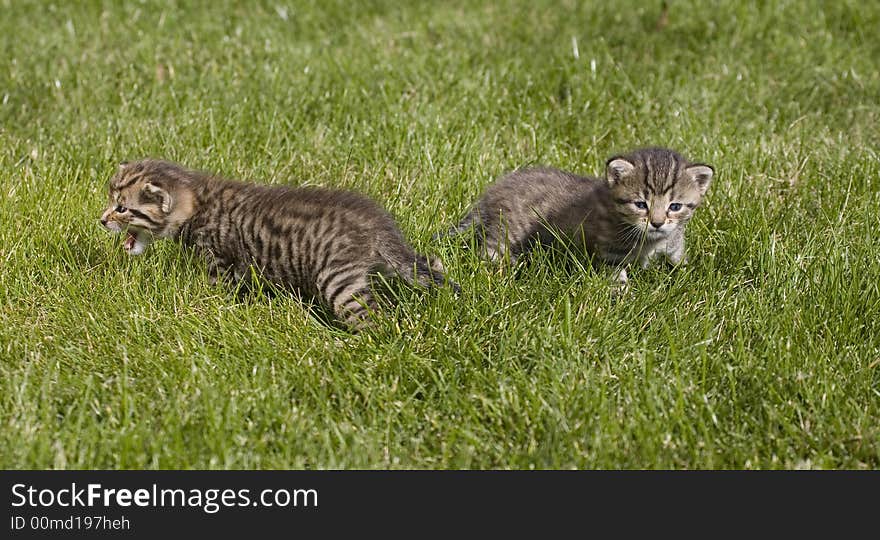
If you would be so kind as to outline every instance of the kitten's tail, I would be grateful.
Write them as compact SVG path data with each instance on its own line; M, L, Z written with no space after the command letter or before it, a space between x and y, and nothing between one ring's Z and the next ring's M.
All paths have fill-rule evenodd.
M477 220L477 214L475 210L471 210L459 223L444 231L439 232L432 236L432 241L437 241L443 238L459 235L473 226Z

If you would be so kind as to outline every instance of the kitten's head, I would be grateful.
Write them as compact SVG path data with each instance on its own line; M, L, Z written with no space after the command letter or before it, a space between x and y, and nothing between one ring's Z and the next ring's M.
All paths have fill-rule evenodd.
M687 222L701 202L712 180L714 169L709 165L689 162L672 150L657 148L649 148L635 151L627 155L611 157L606 164L606 176L618 213L624 222L643 232L648 240L661 240Z
M122 247L129 255L140 255L157 238L174 236L181 226L193 213L193 195L187 184L186 171L173 163L156 160L142 160L134 162L121 164L116 174L111 178L109 186L109 203L100 220L101 224L112 232L127 233Z

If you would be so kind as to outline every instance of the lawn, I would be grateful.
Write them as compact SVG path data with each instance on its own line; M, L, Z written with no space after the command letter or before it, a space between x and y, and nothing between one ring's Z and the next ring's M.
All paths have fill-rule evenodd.
M0 2L0 468L880 468L880 57L880 4L857 2L716 3L672 0L665 18L656 2L414 2L388 1L220 2ZM98 223L109 179L119 161L157 156L227 176L267 183L329 186L364 191L389 209L418 250L439 255L464 293L396 288L397 307L371 331L354 335L329 326L295 295L246 294L209 285L204 265L170 242L157 243L145 256L131 259ZM656 143L715 166L715 182L689 228L689 268L633 271L629 292L617 297L607 275L566 254L540 252L514 271L501 271L452 241L431 242L432 235L458 219L492 179L521 165L540 163L597 175L612 154Z

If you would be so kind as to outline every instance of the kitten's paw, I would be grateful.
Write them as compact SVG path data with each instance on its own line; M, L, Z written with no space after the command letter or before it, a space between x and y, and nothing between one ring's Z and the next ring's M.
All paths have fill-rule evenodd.
M612 297L616 297L625 294L629 288L629 282L627 273L625 268L618 268L612 276L612 280L613 284L611 290Z
M676 267L686 267L688 264L688 259L686 256L682 255L668 254L666 260L671 266Z
M615 282L611 288L611 297L619 297L625 295L629 290L630 286L628 282Z
M431 256L426 256L427 260L428 260L430 268L436 272L443 273L447 272L441 260L437 257Z

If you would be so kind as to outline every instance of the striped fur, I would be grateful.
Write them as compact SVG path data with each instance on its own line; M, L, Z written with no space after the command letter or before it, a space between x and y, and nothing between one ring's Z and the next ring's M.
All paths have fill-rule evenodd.
M172 238L194 249L207 260L212 279L226 278L236 280L248 279L254 272L270 283L295 288L325 303L351 328L362 328L377 306L373 284L374 277L400 276L407 281L429 286L447 283L439 262L414 252L402 235L393 218L370 199L355 193L317 188L304 188L248 184L219 178L187 169L173 163L156 160L144 160L122 165L110 183L110 202L100 221L111 231L126 233L125 250L132 254L141 254L155 238Z
M491 260L508 259L514 261L538 243L551 243L561 239L574 241L603 261L620 267L618 277L626 282L625 265L637 261L644 267L659 255L676 265L685 261L684 236L685 227L708 189L714 172L709 165L691 163L674 151L661 148L647 148L609 159L606 165L606 178L602 180L550 168L527 168L510 173L491 185L460 223L445 234L459 234L473 227L478 229L478 241L485 256Z

